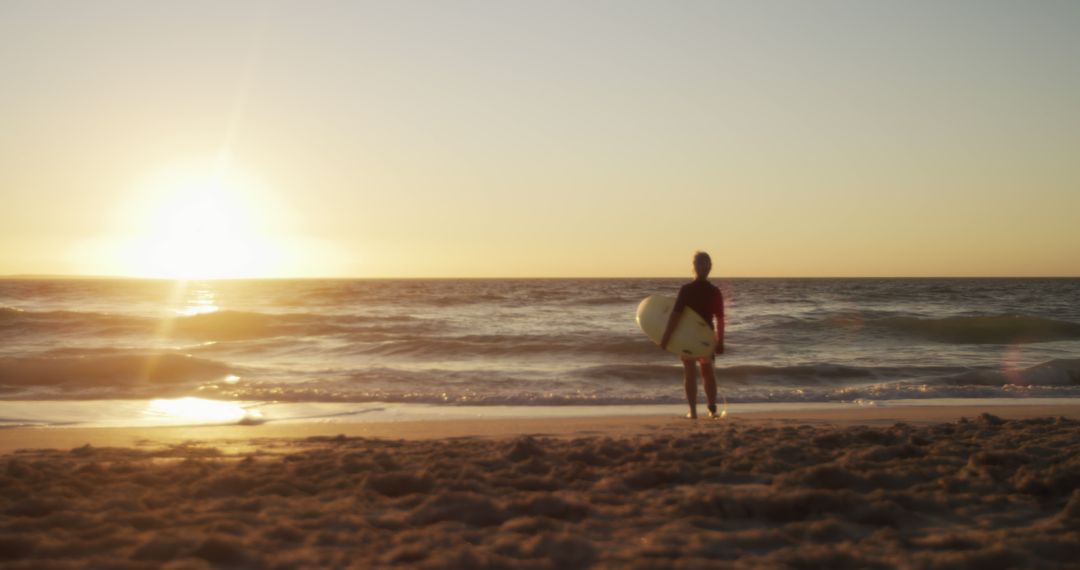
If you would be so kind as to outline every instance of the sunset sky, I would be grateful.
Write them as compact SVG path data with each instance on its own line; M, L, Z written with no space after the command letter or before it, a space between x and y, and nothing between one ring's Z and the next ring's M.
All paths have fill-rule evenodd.
M1080 1L726 2L538 1L54 2L5 0L0 12L0 274L61 274L193 277L270 276L434 277L513 276L678 276L688 274L695 249L712 252L717 274L732 276L1080 275Z

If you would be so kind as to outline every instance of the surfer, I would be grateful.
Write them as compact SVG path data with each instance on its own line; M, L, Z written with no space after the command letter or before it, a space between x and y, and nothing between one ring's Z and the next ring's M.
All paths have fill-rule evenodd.
M691 419L697 419L697 366L700 368L710 418L717 418L717 389L714 369L715 355L724 353L724 301L719 289L707 280L712 267L711 258L707 253L698 251L694 256L693 265L696 276L695 280L681 287L659 347L666 349L684 308L690 308L699 314L716 333L716 343L714 354L704 357L682 357L684 372L684 387L690 411L687 417Z

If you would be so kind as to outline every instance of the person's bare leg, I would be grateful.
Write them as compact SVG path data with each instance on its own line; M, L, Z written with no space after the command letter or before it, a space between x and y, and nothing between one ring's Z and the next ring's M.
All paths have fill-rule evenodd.
M697 372L694 360L688 359L683 359L684 372L684 384L685 392L690 411L686 418L692 419L696 419L697 415L696 411L697 391L696 377Z
M710 417L716 417L717 389L713 359L707 357L700 360L702 379L703 377L704 390L706 395Z

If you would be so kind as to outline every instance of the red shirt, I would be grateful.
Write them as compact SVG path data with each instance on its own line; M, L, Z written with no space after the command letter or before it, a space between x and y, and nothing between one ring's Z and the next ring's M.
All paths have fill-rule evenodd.
M710 328L714 328L713 321L714 316L721 326L724 322L724 303L721 290L707 280L701 279L686 284L681 287L672 313L677 313L685 307L689 307L701 316L708 324Z

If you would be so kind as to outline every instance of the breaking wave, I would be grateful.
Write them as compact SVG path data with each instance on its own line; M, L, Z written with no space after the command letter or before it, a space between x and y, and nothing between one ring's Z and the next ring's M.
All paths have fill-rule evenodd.
M944 343L967 344L1004 344L1031 343L1064 340L1080 339L1080 323L1031 316L1009 315L1007 316L964 316L941 318L890 317L874 321L873 324L917 337Z
M905 382L926 381L941 382L973 373L971 368L950 366L864 367L825 363L784 366L744 365L715 368L715 374L719 382L734 386L745 385L763 385L787 387L808 386L842 386L875 382ZM682 367L677 365L633 364L589 366L578 372L582 377L599 380L612 380L633 383L665 383L682 376ZM994 371L979 371L990 374Z
M955 385L988 385L992 386L1009 385L1036 386L1080 386L1080 359L1056 359L1033 366L1012 370L1007 369L987 370L973 370L944 378L943 382Z
M0 357L0 392L9 399L16 392L42 398L110 397L124 399L189 395L197 391L202 397L289 402L392 402L484 405L573 405L677 403L681 398L681 367L677 365L629 364L581 367L566 374L537 377L511 371L406 369L389 367L284 374L260 374L261 370L231 366L218 361L172 352L136 353L108 349L91 351L65 350L35 357ZM967 397L1080 396L1080 359L1059 359L1016 370L981 368L933 367L860 367L829 364L782 366L737 366L716 368L720 389L731 401L752 402L852 401L862 399ZM243 375L243 380L231 385L223 380L233 373Z
M157 395L185 390L195 383L219 379L229 374L232 369L225 363L178 353L161 352L155 353L128 353L123 351L105 349L92 351L63 350L36 356L14 357L0 357L0 387L7 391L35 387L44 387L64 392L92 391L108 388L110 393L133 395L128 389L135 389L140 394Z

